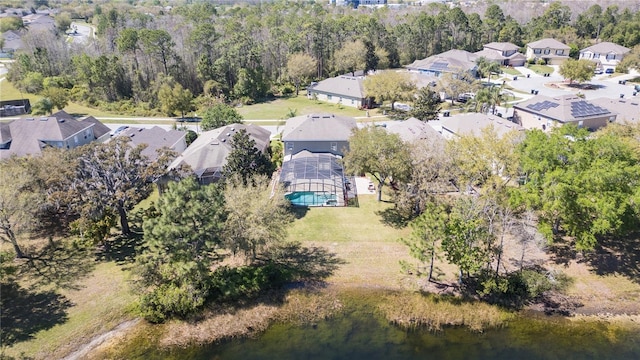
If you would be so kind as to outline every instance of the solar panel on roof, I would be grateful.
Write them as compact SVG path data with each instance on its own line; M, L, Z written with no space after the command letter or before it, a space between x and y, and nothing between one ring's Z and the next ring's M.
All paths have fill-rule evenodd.
M571 103L571 115L575 118L594 116L602 115L611 113L606 109L587 102L585 100Z
M547 110L548 109L557 107L560 105L557 103L546 100L542 102L527 105L526 107L532 110L537 111Z

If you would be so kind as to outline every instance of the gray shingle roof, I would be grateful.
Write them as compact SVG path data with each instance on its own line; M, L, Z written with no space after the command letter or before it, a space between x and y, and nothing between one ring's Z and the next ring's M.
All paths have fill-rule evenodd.
M365 98L365 96L362 77L342 76L337 76L339 77L330 78L323 80L309 87L310 90L333 95L361 99Z
M3 131L3 138L11 137L11 145L9 149L0 151L0 157L6 158L14 154L18 156L33 155L39 155L42 148L46 145L44 141L64 141L72 136L96 125L90 122L77 121L74 117L63 111L60 111L50 116L25 117L15 120L7 124L10 134L7 134L6 127Z
M606 115L611 116L616 116L617 112L604 108L604 111L598 111L592 115L582 116L576 117L576 105L593 108L598 106L598 105L572 94L555 97L551 97L540 95L513 105L516 111L522 111L538 115L547 118L562 122L572 122L594 118L600 118Z
M620 45L610 42L602 42L597 44L596 44L583 49L579 52L587 52L606 54L610 53L619 54L625 54L631 51L630 49Z
M269 144L271 132L257 125L233 124L202 133L182 154L175 159L169 167L169 170L176 169L182 165L189 165L196 175L200 177L204 174L212 174L221 170L226 163L226 159L229 153L232 149L231 142L233 135L241 129L245 129L249 135L256 143L256 148L264 152Z
M478 113L464 113L440 119L441 127L457 135L472 135L476 136L481 135L482 129L492 125L499 137L511 131L521 131L525 129L523 127L508 120L494 115Z
M102 123L94 117L93 116L89 116L82 120L82 122L90 123L94 124L94 128L93 129L94 135L97 139L109 133L110 133L111 129L107 126Z
M352 130L357 126L355 119L350 117L338 116L331 114L309 114L288 119L285 126L282 137L283 141L347 141L351 135Z
M462 70L471 70L475 68L477 56L474 54L464 50L458 50L454 49L440 54L431 56L421 60L417 60L410 64L405 67L409 69L443 72L454 72Z
M501 52L504 51L513 50L518 51L519 47L516 45L509 42L493 42L486 44L483 46L485 49L496 50Z
M624 99L615 98L617 99L605 98L599 98L590 100L594 104L606 108L611 111L618 113L616 120L618 122L640 123L640 99L636 98Z
M563 49L569 50L571 48L570 47L554 39L550 38L546 38L526 44L528 45L527 46L534 49L538 48Z
M426 123L416 118L412 117L404 121L391 122L387 127L387 131L391 133L395 133L399 135L403 141L408 142L423 140L430 142L444 141L444 137L439 133Z
M148 146L142 151L142 155L146 156L153 161L156 160L158 155L157 150L166 147L173 150L176 150L176 144L186 136L186 132L175 130L165 130L157 126L150 128L139 128L131 127L120 133L119 136L127 136L131 139L131 143L134 147L145 143Z

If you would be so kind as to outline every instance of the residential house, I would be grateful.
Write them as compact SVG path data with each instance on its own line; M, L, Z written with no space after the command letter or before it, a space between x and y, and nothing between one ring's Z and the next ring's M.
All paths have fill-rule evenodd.
M288 119L284 128L282 136L282 140L284 143L284 156L295 154L304 150L316 153L330 153L336 155L342 156L349 145L348 140L351 135L353 130L357 127L356 120L350 117L338 116L330 114L309 114Z
M56 27L54 18L47 13L37 13L35 14L29 14L22 17L23 23L29 31L55 31Z
M508 120L491 114L475 113L462 113L449 117L445 117L440 120L438 124L443 137L448 140L454 139L460 136L467 135L479 136L486 127L492 127L498 136L503 136L508 133L514 131L524 131L523 127Z
M630 49L620 45L610 42L600 42L600 43L590 46L580 51L579 59L584 59L596 62L596 68L600 70L615 69L626 54L630 52Z
M0 57L12 57L15 52L23 48L23 44L22 39L23 32L18 30L9 30L2 33L3 42L1 40L2 46L0 49Z
M555 127L570 123L593 130L600 128L616 120L617 112L598 105L575 95L565 95L554 97L539 95L532 98L514 105L514 121L521 125L527 129L540 129L544 131L549 131Z
M186 132L177 130L166 130L156 126L150 128L142 128L130 127L119 133L117 136L125 136L131 138L131 146L146 145L145 149L140 153L153 161L157 160L158 156L158 150L165 148L172 150L178 155L184 152L187 147L185 137L186 139Z
M310 99L316 99L321 101L359 108L371 108L374 104L373 99L366 97L363 84L364 77L358 76L351 76L344 75L336 77L329 78L316 83L312 83L307 89L307 97Z
M640 99L636 97L626 99L622 98L600 98L589 100L595 105L617 113L616 122L623 123L640 123Z
M0 123L0 158L7 158L13 156L39 155L44 147L73 148L104 138L106 129L107 137L109 132L108 128L92 117L79 121L64 111L60 111L52 115L36 117L25 117L6 123Z
M354 118L324 114L310 114L289 119L286 123L282 138L285 146L283 163L280 172L280 181L285 187L286 197L293 205L302 206L346 206L355 195L355 179L346 177L340 160L349 146L348 140L357 125Z
M510 66L515 67L524 65L526 61L525 55L519 52L519 48L518 46L508 42L491 42L483 46L483 50L476 52L475 54L478 58L483 57L490 61L495 62L503 66Z
M270 132L264 128L253 124L232 124L219 128L204 132L172 162L168 168L171 171L179 171L184 167L189 167L192 172L196 175L201 184L209 184L217 181L223 176L222 171L228 156L232 149L232 139L234 134L243 129L245 130L251 139L255 141L255 145L257 149L263 152L267 152L270 144Z
M477 55L464 50L449 50L449 51L436 55L431 56L421 60L417 60L410 64L405 66L409 71L413 71L432 76L439 77L446 73L458 73L462 71L469 71L475 78L477 75L477 66L476 61L478 57Z
M443 136L426 122L420 120L416 118L412 117L406 120L391 122L386 128L388 132L398 134L403 141L408 143L419 142L426 142L433 143L440 142L444 140Z
M570 47L554 39L546 38L527 44L526 47L526 59L537 61L542 60L549 65L560 65L569 58Z

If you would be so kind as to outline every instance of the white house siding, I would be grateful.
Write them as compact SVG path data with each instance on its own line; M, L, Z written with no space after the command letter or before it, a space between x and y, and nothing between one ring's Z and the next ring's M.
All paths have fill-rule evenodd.
M358 108L362 106L362 99L359 99L348 97L336 95L332 95L324 93L312 92L311 98L314 94L317 100L336 104L340 104L344 106L355 107L353 108Z

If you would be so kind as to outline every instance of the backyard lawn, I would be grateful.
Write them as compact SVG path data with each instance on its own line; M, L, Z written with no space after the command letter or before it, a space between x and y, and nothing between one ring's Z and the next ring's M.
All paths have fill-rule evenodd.
M359 207L336 208L330 207L314 207L309 209L301 219L295 221L289 232L289 239L300 241L306 246L317 246L327 248L345 262L328 281L338 285L348 285L397 288L402 287L406 276L401 273L399 260L410 260L408 248L398 240L410 234L410 229L406 227L401 228L391 225L393 204L386 202L377 202L374 194L365 194L358 197Z

